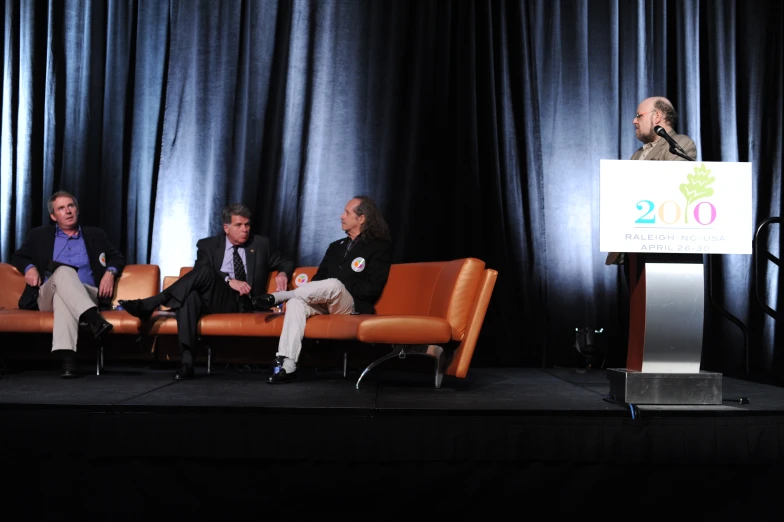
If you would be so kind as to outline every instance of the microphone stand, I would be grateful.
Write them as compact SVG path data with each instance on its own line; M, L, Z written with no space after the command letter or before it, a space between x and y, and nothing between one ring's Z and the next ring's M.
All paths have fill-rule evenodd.
M682 148L667 132L662 126L656 125L653 130L659 136L667 141L669 145L669 151L673 154L678 156L688 161L697 161L687 156Z
M670 145L669 150L671 153L676 155L688 161L696 161L696 160L690 157L676 148L676 147L671 144Z

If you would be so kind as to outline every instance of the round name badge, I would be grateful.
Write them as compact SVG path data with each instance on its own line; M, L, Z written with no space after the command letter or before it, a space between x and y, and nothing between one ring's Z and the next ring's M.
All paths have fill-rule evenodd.
M300 273L295 279L295 286L299 286L308 282L308 275L304 273Z
M361 257L357 257L352 261L351 266L352 270L356 272L360 272L364 270L365 266L365 259Z
M105 267L107 266L105 253L101 253L99 256L99 261L102 266Z

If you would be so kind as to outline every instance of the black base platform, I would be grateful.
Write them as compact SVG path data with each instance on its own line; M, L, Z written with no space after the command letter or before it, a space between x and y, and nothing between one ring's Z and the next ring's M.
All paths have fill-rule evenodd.
M440 389L433 388L430 372L376 371L355 390L356 373L304 371L298 383L266 385L266 368L217 364L209 377L198 367L195 381L172 382L172 369L111 365L98 377L86 365L81 379L62 380L55 369L11 371L0 377L0 442L5 483L0 509L13 520L284 520L318 516L348 516L381 521L423 515L486 516L512 510L515 518L600 513L603 519L651 519L672 515L672 510L710 520L780 520L779 495L784 482L784 388L724 377L723 404L714 406L644 406L608 401L609 382L604 370L545 369L472 369L465 381L446 377Z

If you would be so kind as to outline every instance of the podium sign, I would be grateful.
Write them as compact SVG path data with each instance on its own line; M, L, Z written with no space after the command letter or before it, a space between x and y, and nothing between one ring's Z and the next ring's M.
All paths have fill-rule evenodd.
M752 254L752 181L751 162L709 162L600 160L600 251L605 252L634 252L680 254Z
M752 254L752 184L750 163L714 162L602 160L600 172L600 249L605 252L625 252L630 274L630 314L627 368L607 370L611 396L622 402L644 404L721 404L721 373L700 371L704 313L704 254Z

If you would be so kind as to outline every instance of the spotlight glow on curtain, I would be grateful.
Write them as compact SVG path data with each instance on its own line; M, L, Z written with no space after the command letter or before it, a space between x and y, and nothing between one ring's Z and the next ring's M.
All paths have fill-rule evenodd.
M8 0L2 4L2 90L0 94L0 256L6 262L31 227L47 221L44 202L55 189L73 190L80 199L83 222L102 225L131 262L160 264L164 276L194 263L196 240L220 231L220 209L230 202L243 201L254 211L254 229L301 265L317 264L329 243L341 236L338 218L348 198L365 193L377 199L393 230L395 263L477 256L500 273L475 360L478 365L575 364L574 327L604 327L612 346L623 346L621 307L626 292L619 269L606 267L598 246L599 160L629 158L638 147L631 121L638 103L645 97L662 94L672 100L681 119L676 129L693 137L701 160L749 161L753 164L755 224L781 213L784 16L778 2L563 0L492 1L402 0L361 1L191 0L152 1ZM755 302L750 256L717 256L713 291L720 304L751 326L753 369L776 372L782 355L773 349L782 334ZM740 331L710 308L703 367L731 374L744 368ZM778 274L773 267L761 275L769 302L780 304ZM781 238L775 229L770 242L776 249Z

